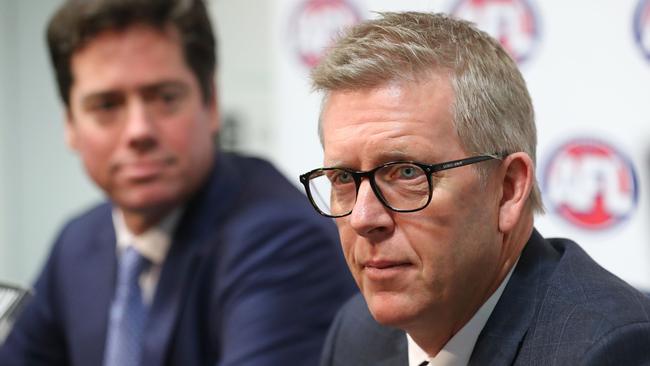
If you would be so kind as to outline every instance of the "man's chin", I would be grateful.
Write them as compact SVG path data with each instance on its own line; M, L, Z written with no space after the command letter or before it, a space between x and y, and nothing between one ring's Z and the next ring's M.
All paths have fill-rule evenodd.
M379 323L386 326L401 328L415 317L413 306L405 294L393 293L382 293L380 294L373 294L370 298L366 297L368 307L374 319Z
M135 214L139 213L143 214L147 214L152 212L170 210L182 204L184 200L183 195L178 192L174 192L155 190L138 190L140 191L128 192L130 194L113 197L113 203L121 209Z

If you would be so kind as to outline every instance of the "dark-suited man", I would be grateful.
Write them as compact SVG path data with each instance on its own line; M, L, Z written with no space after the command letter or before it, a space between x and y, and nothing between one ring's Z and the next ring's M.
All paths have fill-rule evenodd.
M325 347L321 365L481 365L633 365L650 364L650 302L640 293L593 262L575 243L565 239L544 239L533 227L533 215L543 210L534 174L536 134L531 101L524 81L515 64L497 42L468 23L439 15L419 13L384 13L347 31L312 74L314 86L325 93L320 125L325 167L300 176L318 212L336 219L346 261L362 293L350 301L337 316Z
M300 192L265 161L218 152L213 141L220 126L214 84L215 43L205 7L201 1L123 0L67 1L49 23L48 42L61 96L66 107L66 141L79 155L90 177L106 194L109 200L72 220L63 228L37 281L33 301L28 304L0 352L0 365L147 365L314 365L318 359L326 333L337 309L355 291L346 269L333 223L315 214Z

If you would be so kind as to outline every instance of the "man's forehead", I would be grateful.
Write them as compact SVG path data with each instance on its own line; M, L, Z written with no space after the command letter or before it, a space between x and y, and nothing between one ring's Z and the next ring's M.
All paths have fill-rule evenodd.
M135 24L122 30L107 30L92 38L84 47L77 50L72 56L70 63L70 69L72 73L72 84L73 88L83 84L86 91L101 91L107 88L114 82L124 82L150 84L177 79L179 72L190 75L191 71L182 52L180 39L176 33L171 31L164 31L145 24Z
M380 122L387 128L398 128L400 124L404 122L437 123L451 121L453 114L454 97L455 93L448 78L443 76L414 82L397 81L383 84L373 88L332 90L323 99L319 121L322 137L326 137L329 130L343 128L357 124Z
M135 21L128 24L117 26L110 26L97 31L86 37L83 41L71 54L71 59L77 55L82 53L90 47L118 40L122 42L130 35L136 33L142 37L143 35L152 38L166 38L176 43L181 47L181 40L180 33L175 25L168 23L159 25L143 21Z
M325 159L328 164L342 163L354 160L363 161L364 166L398 160L423 160L434 162L444 158L444 154L438 154L438 150L452 149L458 141L453 123L453 115L452 111L454 96L453 89L446 75L409 82L397 82L387 83L378 88L354 90L338 90L329 94L321 115L323 145L325 153Z
M362 86L358 88L354 88L348 87L337 89L328 90L324 95L321 104L321 120L323 115L334 103L339 107L341 101L345 101L351 97L363 95L381 94L385 97L382 101L382 105L387 106L385 102L391 102L397 104L412 100L418 94L424 98L428 98L432 93L446 93L451 97L450 101L452 102L455 95L455 91L452 84L451 71L447 70L438 71L432 70L411 76L396 78L381 82L369 87Z

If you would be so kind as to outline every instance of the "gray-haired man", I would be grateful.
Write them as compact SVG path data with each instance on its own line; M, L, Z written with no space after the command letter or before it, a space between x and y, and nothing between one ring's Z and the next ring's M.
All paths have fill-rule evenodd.
M320 125L325 167L300 176L313 204L320 213L336 219L346 261L363 295L353 298L338 314L326 344L321 365L481 365L603 365L650 364L650 300L593 262L575 243L565 239L544 239L533 227L534 213L543 211L534 173L536 138L533 108L523 79L515 64L497 42L468 23L436 14L414 13L384 13L349 30L312 74L314 86L325 93Z

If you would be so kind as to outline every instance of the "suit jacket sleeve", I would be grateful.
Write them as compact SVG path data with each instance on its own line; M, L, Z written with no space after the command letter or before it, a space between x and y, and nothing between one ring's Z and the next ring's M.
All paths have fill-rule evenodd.
M47 262L35 284L34 295L24 308L7 339L0 349L0 364L4 366L33 365L65 365L69 364L65 351L65 338L61 329L55 298L57 292L55 288L56 256L61 242L57 241Z
M328 327L338 308L356 289L343 261L334 226L313 215L314 219L270 212L264 213L264 208L258 208L255 216L245 220L245 226L229 239L229 249L222 263L223 300L221 337L223 353L219 366L316 365Z
M325 341L322 352L319 365L322 366L333 366L334 364L333 358L335 351L335 347L343 316L343 312L338 312L330 328Z

